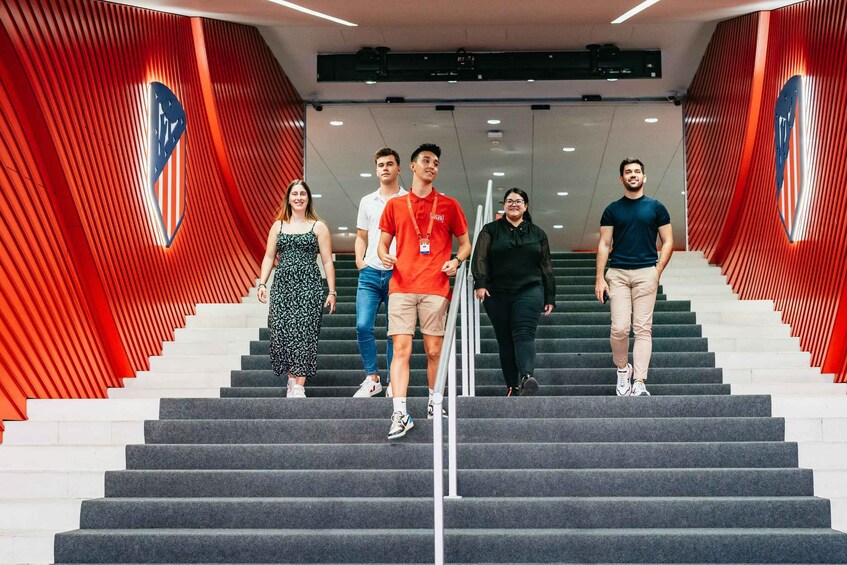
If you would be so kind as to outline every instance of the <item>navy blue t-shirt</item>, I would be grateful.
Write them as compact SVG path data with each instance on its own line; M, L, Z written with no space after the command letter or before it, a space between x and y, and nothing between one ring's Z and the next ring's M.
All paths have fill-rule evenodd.
M610 268L637 269L655 266L658 260L657 243L658 228L670 223L669 213L662 203L645 195L637 199L623 197L607 206L601 218L601 226L613 226L612 248L609 265Z

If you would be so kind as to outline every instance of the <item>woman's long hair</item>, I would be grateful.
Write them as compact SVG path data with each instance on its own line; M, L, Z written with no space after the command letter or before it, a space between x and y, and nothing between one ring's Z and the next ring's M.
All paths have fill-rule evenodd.
M522 198L528 209L523 213L523 219L531 224L532 222L531 216L528 210L529 204L529 199L527 194L521 189L517 187L513 187L506 191L503 198L504 206L505 211L505 201L508 197L512 193L516 194Z
M284 223L290 221L292 215L292 211L289 196L290 190L299 185L303 187L307 193L308 199L305 215L307 220L316 221L323 221L314 211L312 193L306 182L300 179L295 179L286 188L284 197L276 218Z

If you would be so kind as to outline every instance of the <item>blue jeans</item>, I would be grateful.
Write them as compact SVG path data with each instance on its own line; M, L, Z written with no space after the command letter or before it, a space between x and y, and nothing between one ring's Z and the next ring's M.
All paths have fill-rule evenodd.
M380 305L384 302L387 316L389 282L393 271L383 271L368 266L359 271L356 302L356 320L358 344L364 368L366 375L378 374L377 350L374 332L375 321ZM390 367L393 355L393 346L392 339L389 335L387 339L387 377L386 382L390 382Z

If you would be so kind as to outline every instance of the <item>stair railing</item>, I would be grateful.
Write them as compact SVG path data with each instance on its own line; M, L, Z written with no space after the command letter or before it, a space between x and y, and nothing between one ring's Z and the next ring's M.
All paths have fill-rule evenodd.
M448 393L448 492L447 499L461 499L457 492L456 365L456 338L457 318L461 310L462 345L461 350L462 376L462 396L475 396L475 354L480 351L479 304L474 295L472 275L468 267L470 260L463 262L456 274L453 296L448 311L444 337L433 394L433 482L434 504L434 533L435 565L444 565L444 497L443 472L444 466L442 409L444 398L445 386ZM474 246L484 223L493 217L492 181L488 181L485 206L478 205L472 241Z

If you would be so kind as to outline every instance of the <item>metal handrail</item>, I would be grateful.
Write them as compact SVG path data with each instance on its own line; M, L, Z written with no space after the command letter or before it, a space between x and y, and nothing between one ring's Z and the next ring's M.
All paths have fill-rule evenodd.
M448 391L448 498L458 499L457 486L456 395L456 322L460 310L462 323L462 396L475 396L475 353L480 351L479 303L475 300L471 274L467 260L462 264L456 274L453 296L449 307L433 395L433 482L434 504L434 535L435 565L444 565L444 549L443 424L441 416L445 387ZM492 181L488 180L485 206L478 206L472 241L474 247L483 225L493 219L493 195Z

